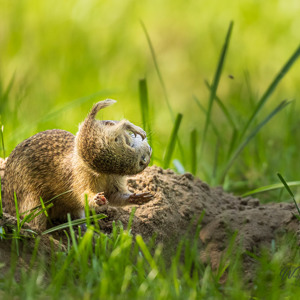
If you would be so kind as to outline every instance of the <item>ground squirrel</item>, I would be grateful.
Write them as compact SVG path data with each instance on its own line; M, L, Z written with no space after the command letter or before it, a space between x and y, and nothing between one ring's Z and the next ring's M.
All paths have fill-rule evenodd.
M134 175L144 170L149 163L152 151L147 141L145 131L126 120L119 121L95 120L95 117L99 110L115 103L117 101L108 99L96 103L80 127L76 136L67 131L54 129L38 133L22 142L13 150L7 161L2 186L2 195L4 211L11 214L15 214L14 191L17 198L19 211L24 212L41 205L40 197L46 202L63 193L53 201L54 206L47 211L51 220L64 220L68 212L74 218L84 218L85 193L88 197L89 207L99 211L109 203L113 206L121 206L129 204L142 204L148 202L152 197L151 193L130 194L127 188L126 175ZM33 225L43 230L49 226L49 219L45 214L41 214L32 221Z

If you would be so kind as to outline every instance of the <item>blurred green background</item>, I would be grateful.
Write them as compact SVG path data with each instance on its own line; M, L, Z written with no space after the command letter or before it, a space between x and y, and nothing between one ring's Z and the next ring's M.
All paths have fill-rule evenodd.
M138 81L146 77L149 95L152 145L154 149L154 163L162 165L164 155L173 126L172 120L166 104L164 91L157 75L149 46L140 21L145 24L155 51L158 64L174 114L182 113L183 117L179 132L183 152L176 150L173 155L187 171L191 171L190 148L190 132L197 128L197 153L200 152L200 143L206 115L200 110L193 97L197 97L204 108L208 106L209 92L203 80L212 81L230 21L234 21L233 31L217 94L230 111L236 123L241 125L248 118L255 104L284 64L299 45L300 4L298 0L265 1L251 0L205 1L193 0L141 1L123 0L99 1L93 0L71 1L52 1L26 0L10 1L0 0L0 61L1 101L0 106L1 122L4 126L4 139L7 156L19 142L41 130L59 128L67 130L75 134L79 123L83 120L93 103L107 97L118 100L117 104L103 111L99 116L109 120L125 118L138 125L142 125L139 97ZM231 169L226 181L229 189L238 191L240 182L242 190L278 181L275 174L278 170L289 180L299 180L300 119L299 115L300 65L297 61L277 88L259 116L261 120L284 99L296 99L293 103L276 115L243 152ZM222 137L222 144L219 143L210 126L203 155L197 162L197 176L216 185L212 175L214 166L227 159L221 155L227 149L232 133L220 109L213 105L212 118ZM222 145L217 148L221 160L215 160L216 145Z

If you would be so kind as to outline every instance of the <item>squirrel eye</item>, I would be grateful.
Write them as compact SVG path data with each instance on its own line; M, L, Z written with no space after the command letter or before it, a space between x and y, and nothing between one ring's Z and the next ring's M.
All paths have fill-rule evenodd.
M119 140L117 136L115 139L115 142L119 142L117 141Z

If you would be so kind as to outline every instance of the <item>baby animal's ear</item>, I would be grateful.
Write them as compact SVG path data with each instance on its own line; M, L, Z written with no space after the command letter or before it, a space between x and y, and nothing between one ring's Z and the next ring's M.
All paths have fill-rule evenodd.
M92 109L87 118L90 119L94 119L97 114L99 111L100 110L113 104L117 102L116 100L109 99L105 99L107 100L101 101L99 102L94 105Z

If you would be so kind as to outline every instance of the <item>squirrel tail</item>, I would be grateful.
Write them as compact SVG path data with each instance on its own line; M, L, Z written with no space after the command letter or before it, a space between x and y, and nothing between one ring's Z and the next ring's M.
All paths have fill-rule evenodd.
M99 102L94 105L88 116L88 119L94 119L97 114L99 111L100 110L111 105L112 105L118 101L110 99L105 99L107 100L101 101Z

